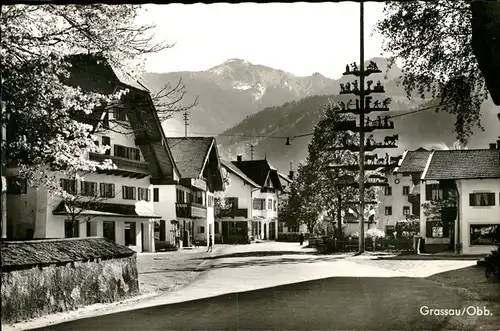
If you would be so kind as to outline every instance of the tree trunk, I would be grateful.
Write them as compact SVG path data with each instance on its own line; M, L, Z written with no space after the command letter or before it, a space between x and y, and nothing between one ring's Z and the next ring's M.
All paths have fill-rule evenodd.
M3 175L2 178L1 199L1 207L2 211L1 212L1 224L2 230L1 228L2 235L2 239L7 239L7 204L6 199L6 179Z

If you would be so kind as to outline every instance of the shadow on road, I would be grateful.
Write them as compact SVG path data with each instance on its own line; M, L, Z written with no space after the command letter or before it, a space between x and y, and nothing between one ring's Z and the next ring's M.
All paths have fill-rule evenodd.
M489 323L486 317L478 321L476 317L469 321L464 317L425 315L420 311L422 306L433 308L447 307L460 308L463 300L456 292L432 282L421 279L399 277L389 278L367 277L362 278L348 277L337 277L297 283L246 292L233 293L214 297L175 304L165 305L83 319L46 327L37 330L203 330L290 330L341 330L354 329L387 330L437 330L450 329L461 330L472 329L478 322L484 325Z
M376 260L478 260L485 256L483 255L479 256L447 255L424 255L408 254L404 253L402 254L386 256L384 255L378 255L380 256L374 255Z
M252 251L248 252L245 252L226 254L214 256L210 256L201 258L194 258L197 259L208 260L212 260L226 258L250 257L269 256L292 255L321 255L314 251L305 252L295 251Z

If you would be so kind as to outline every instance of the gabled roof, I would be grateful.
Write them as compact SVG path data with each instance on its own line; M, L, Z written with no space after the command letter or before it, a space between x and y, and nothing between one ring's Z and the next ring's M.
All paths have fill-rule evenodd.
M423 180L463 179L477 179L500 178L500 150L481 149L479 150L442 150L434 151L432 155L428 166L422 177Z
M279 177L286 181L286 182L291 183L293 182L289 177L279 172L278 173Z
M246 182L253 186L257 188L258 188L262 187L256 183L247 176L237 167L232 163L229 161L225 160L221 160L221 164L230 171L239 177Z
M237 167L251 179L256 183L262 187L265 186L265 183L269 175L274 187L279 190L282 190L282 186L276 169L270 165L268 161L265 159L263 160L234 161L231 162Z
M408 172L423 172L425 168L427 162L432 152L427 150L423 148L420 148L414 151L407 151L402 159L401 164L395 171L399 173Z
M166 140L174 159L174 161L180 173L181 178L198 178L202 175L210 150L214 144L215 138L213 137L178 137L172 138L168 137Z
M152 180L172 180L174 171L179 172L173 161L173 157L165 141L165 135L159 118L149 91L144 84L108 61L100 55L90 54L77 54L67 57L72 64L69 84L77 85L84 89L109 94L114 93L119 86L130 88L137 93L127 98L130 102L136 102L140 99L141 107L131 107L127 113L128 118L133 129L136 141L143 141L138 146L149 165ZM96 127L103 115L104 109L96 108L90 115L85 117L85 122Z

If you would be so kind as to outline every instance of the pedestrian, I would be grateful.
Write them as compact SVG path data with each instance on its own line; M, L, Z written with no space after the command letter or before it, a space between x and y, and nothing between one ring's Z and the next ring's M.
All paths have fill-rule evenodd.
M209 238L208 246L207 251L208 252L212 252L213 246L212 235L210 235Z
M302 246L304 241L304 234L301 232L299 236L300 246Z

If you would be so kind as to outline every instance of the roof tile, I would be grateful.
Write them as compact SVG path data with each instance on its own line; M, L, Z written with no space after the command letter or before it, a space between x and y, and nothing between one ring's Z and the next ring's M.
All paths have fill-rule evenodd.
M172 138L168 137L167 141L176 165L182 178L198 178L202 172L206 157L207 154L215 139L214 137L180 137Z
M229 161L225 160L221 160L221 164L227 168L245 181L254 186L260 188L261 186L256 183L247 176L237 167L232 163Z
M432 152L425 150L418 150L416 151L408 151L406 155L401 164L397 170L397 172L423 172L425 168L428 159Z
M500 178L500 150L480 149L482 150L444 150L434 151L429 167L425 175L425 179L429 180L452 179L473 179L496 178Z

